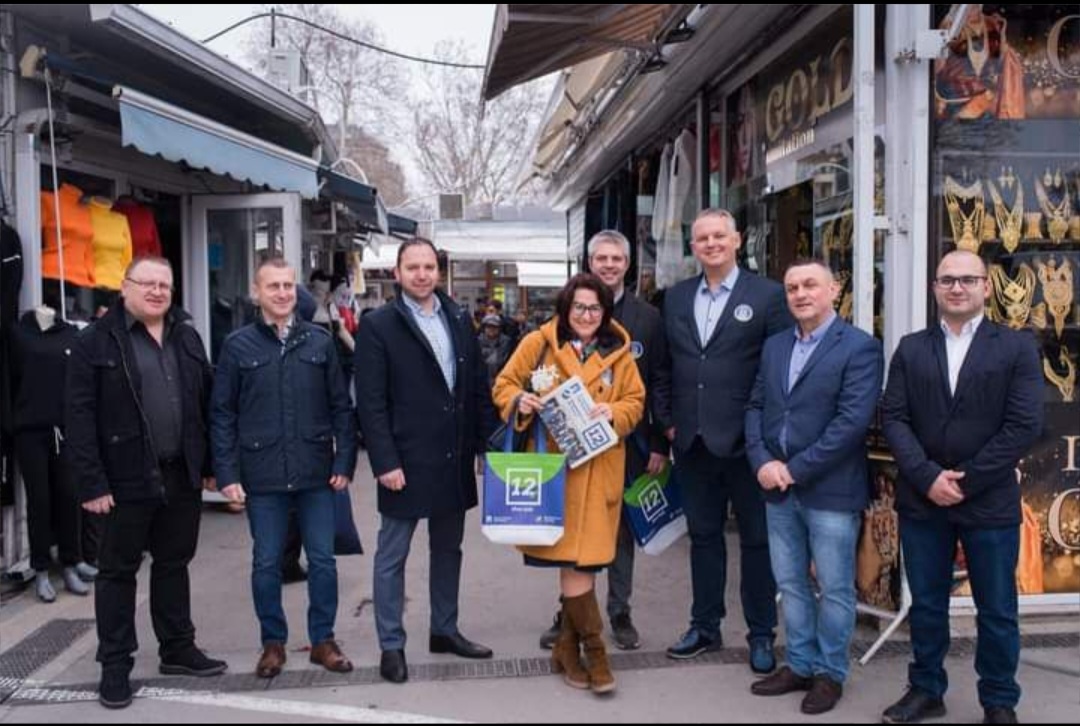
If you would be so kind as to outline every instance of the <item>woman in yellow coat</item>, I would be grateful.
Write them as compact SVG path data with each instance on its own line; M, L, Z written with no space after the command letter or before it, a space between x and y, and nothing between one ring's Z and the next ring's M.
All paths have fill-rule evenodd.
M615 688L602 637L602 621L594 590L595 576L614 560L623 496L625 455L623 439L633 432L644 413L645 390L631 353L630 336L613 318L614 300L610 289L593 275L579 275L570 280L557 297L556 318L524 338L494 384L493 399L504 420L513 421L518 431L528 428L541 405L541 395L575 375L581 379L596 405L593 416L609 420L621 443L566 474L564 536L552 547L522 547L527 565L559 568L563 627L553 649L553 671L564 674L564 680L573 687L608 693ZM543 390L533 390L533 382L547 380ZM581 663L581 645L585 651L587 670ZM555 450L555 443L549 439L549 450Z

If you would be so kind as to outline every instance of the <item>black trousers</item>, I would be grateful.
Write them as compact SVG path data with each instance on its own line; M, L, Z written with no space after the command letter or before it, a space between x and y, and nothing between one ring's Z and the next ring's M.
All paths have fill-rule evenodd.
M79 540L79 507L71 480L65 469L59 437L49 428L20 432L15 437L15 447L18 464L26 487L29 543L31 552L31 568L45 573L51 564L50 548L54 542L58 543L60 560L64 566L73 566L81 560Z
M132 655L138 648L135 623L136 577L145 550L151 554L150 608L154 631L159 642L159 656L168 659L194 646L195 629L190 616L190 588L188 566L195 554L201 514L201 494L190 487L184 465L164 467L166 497L162 500L139 502L121 502L105 517L99 556L99 572L95 589L95 604L99 644L97 659L105 670L130 671L134 663Z

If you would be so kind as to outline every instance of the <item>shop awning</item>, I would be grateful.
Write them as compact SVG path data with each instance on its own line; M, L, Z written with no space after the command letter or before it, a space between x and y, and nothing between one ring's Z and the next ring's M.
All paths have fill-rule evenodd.
M376 188L334 171L326 167L319 167L318 177L324 182L322 189L324 195L344 203L360 227L367 231L383 234L388 233L388 215Z
M171 162L183 162L196 169L206 169L214 173L281 191L297 192L307 199L318 196L317 161L126 87L118 86L112 91L120 106L123 146L131 146L148 155L158 155Z
M388 215L388 228L389 234L397 237L408 238L413 238L417 235L418 227L418 221L392 213Z
M559 4L553 5L501 4L497 7L486 71L483 93L485 99L490 100L512 87L612 51L630 48L652 50L657 37L662 31L687 15L695 6L691 4Z
M606 54L564 70L561 74L549 104L542 128L538 136L532 163L521 183L534 176L546 177L572 145L580 137L581 125L590 112L598 92L608 86L626 62L628 56L624 51Z
M545 262L517 262L517 284L522 287L539 288L562 288L568 280L568 265L564 262L549 263Z

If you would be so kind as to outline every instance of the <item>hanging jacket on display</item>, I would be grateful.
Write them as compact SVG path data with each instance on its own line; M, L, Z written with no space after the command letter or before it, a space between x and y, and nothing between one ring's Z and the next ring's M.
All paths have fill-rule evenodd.
M93 239L93 226L90 208L82 203L83 192L73 185L63 184L59 191L60 213L62 222L61 237L63 248L63 277L60 266L60 248L57 243L56 234L57 227L54 194L45 190L40 194L42 229L42 277L57 280L62 279L73 285L91 288L95 286Z
M128 220L131 235L132 249L132 254L134 258L150 256L157 257L162 257L162 247L156 222L152 209L128 197L123 197L112 206L113 211L124 215Z
M22 245L17 232L5 222L0 222L0 506L8 506L14 503L14 481L12 461L13 442L11 437L12 429L12 403L10 338L12 330L17 320L19 294L21 290L23 271Z
M94 197L89 203L93 232L93 242L95 282L97 287L116 291L120 290L124 274L132 258L132 239L127 216L112 211L112 202Z
M12 331L11 341L13 400L12 422L14 431L19 432L34 429L62 428L64 424L65 383L69 352L78 334L78 327L58 319L48 330L41 331L34 312L30 311L24 314Z

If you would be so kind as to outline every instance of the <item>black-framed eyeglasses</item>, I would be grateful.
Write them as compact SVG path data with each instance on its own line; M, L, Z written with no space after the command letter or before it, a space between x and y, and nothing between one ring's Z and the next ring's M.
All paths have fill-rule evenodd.
M573 303L571 307L572 310L575 314L583 316L587 315L594 316L603 315L604 309L602 305L587 305L580 303Z
M145 292L162 292L173 293L175 289L171 284L155 281L143 280L139 280L129 277L124 279L138 287Z
M937 287L947 290L951 289L958 283L964 288L972 290L988 278L985 276L943 276L935 279L934 283Z

